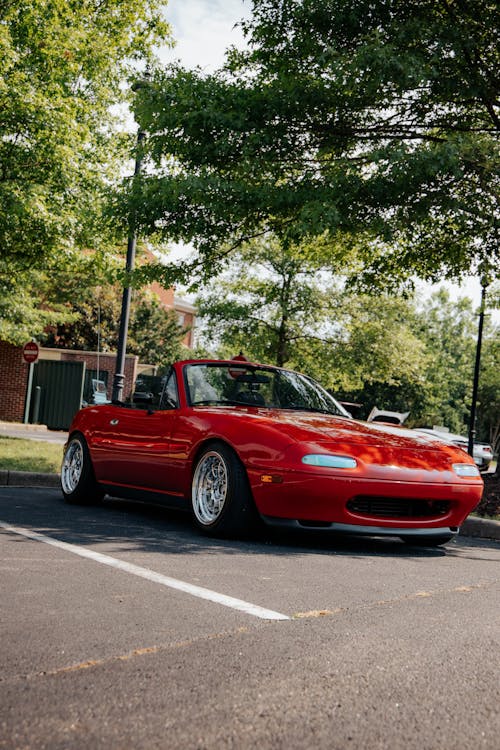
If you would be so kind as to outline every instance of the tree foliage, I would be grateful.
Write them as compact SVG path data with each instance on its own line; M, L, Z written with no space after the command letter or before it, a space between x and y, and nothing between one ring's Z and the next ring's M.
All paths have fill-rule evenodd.
M173 362L186 356L182 340L187 330L180 325L175 311L162 308L156 295L146 292L137 293L132 305L128 347L128 352L138 354L141 362L156 365L162 372Z
M426 0L417 3L395 0L253 0L253 16L242 25L249 44L247 51L230 51L225 68L211 75L174 66L157 73L138 98L136 116L149 134L148 151L157 171L147 176L134 205L143 231L159 231L171 238L196 242L206 268L229 241L238 244L263 231L273 231L284 242L298 243L308 236L330 236L332 249L339 235L364 236L362 260L367 284L388 283L416 274L430 280L474 272L482 264L494 269L498 258L498 71L498 5L490 1Z
M0 339L20 345L35 337L42 346L93 351L116 352L121 311L122 289L113 279L124 260L94 253L74 254L61 266L60 258L53 264L49 258L47 269L18 273L9 285L4 284L5 295L0 295ZM132 296L127 352L139 355L141 362L163 367L181 356L183 348L181 343L186 331L179 323L175 312L162 306L156 295L147 289L135 290Z
M40 338L46 328L73 322L78 315L71 310L71 303L78 295L81 287L85 291L90 277L96 283L107 283L113 262L98 252L92 255L79 253L75 251L46 257L43 269L35 267L29 269L19 268L13 269L9 257L4 265L0 259L0 269L4 269L5 273L0 272L0 339L19 346L32 338ZM73 284L72 279L78 279L78 284Z
M58 273L48 279L46 275L39 291L47 309L55 308L58 319L56 325L46 326L39 334L39 342L48 347L94 351L116 351L121 310L122 290L118 285L108 283L105 277L94 277L93 284L88 284L88 273L76 274L73 266L69 273ZM141 362L162 368L180 358L182 351L182 340L186 331L179 323L175 311L162 306L157 296L147 289L134 291L131 304L127 352L139 356Z
M256 360L311 368L315 357L330 344L326 324L333 311L338 289L330 273L308 258L308 247L283 247L275 237L268 237L248 244L235 254L227 271L214 279L197 300L198 311L203 320L201 328L207 341L217 341L229 357L240 349L250 350Z
M410 411L409 425L427 426L442 425L456 433L468 434L478 322L477 315L469 299L463 298L453 301L445 289L441 289L430 297L419 302L415 299L401 300L394 306L399 309L398 319L405 321L410 335L405 341L408 346L415 347L417 367L413 370L401 369L398 378L392 382L384 378L376 377L366 380L356 388L347 388L342 391L342 397L363 405L358 415L366 417L373 406L400 411ZM477 410L477 438L500 448L498 437L500 430L500 414L497 394L500 388L500 364L498 344L498 328L487 320L484 331ZM377 300L372 299L371 309L374 316L379 309L381 326L386 329L387 336L381 338L387 347L392 347L393 334L387 313ZM362 350L353 341L354 358L372 358L373 350L369 345Z
M119 137L112 105L125 101L124 84L134 69L152 58L152 46L167 39L168 28L162 19L162 1L153 0L3 0L0 12L0 277L8 282L18 270L42 265L56 253L64 253L73 249L105 246L114 235L113 223L106 219L103 210L106 192L118 175L117 155L128 155L128 140Z
M482 358L481 378L479 383L478 398L479 403L478 407L477 434L479 438L491 444L498 457L500 453L500 385L499 381L500 359L500 337L498 336L487 341L487 345Z
M480 439L491 443L498 457L500 453L500 343L499 326L492 325L490 315L487 310L485 315L486 327L486 335L485 344L482 349L478 397L477 433ZM489 287L487 297L489 310L500 310L500 283Z
M327 268L321 268L311 257L314 253L310 245L283 247L276 238L250 242L235 255L228 270L205 288L197 301L200 318L199 329L203 331L207 344L217 345L222 356L231 356L241 349L252 359L298 369L318 378L326 386L334 390L362 388L368 382L383 382L393 386L405 379L418 378L421 371L424 346L412 333L407 320L408 304L403 300L384 295L374 298L346 291L344 282Z

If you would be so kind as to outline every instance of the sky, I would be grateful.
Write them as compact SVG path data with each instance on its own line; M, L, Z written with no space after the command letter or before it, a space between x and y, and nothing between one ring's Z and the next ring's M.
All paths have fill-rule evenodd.
M160 50L160 56L163 61L168 62L180 61L183 66L191 68L198 66L209 72L221 66L224 60L225 50L232 45L242 48L245 43L243 35L237 24L241 19L250 15L251 9L251 0L170 0L166 8L166 17L171 26L173 37L176 43L174 48ZM447 283L447 287L454 298L467 296L473 300L474 304L479 305L481 296L481 287L478 278L467 278L460 286ZM442 284L434 285L422 284L421 291L424 297L428 296ZM494 317L500 324L500 311L495 311ZM179 247L174 251L175 255L183 252Z
M189 0L169 0L166 10L166 16L171 26L176 45L173 50L162 50L161 59L170 62L179 59L186 68L199 66L208 71L214 70L223 63L225 50L232 45L239 47L245 45L242 31L235 25L243 18L249 15L251 7L249 0Z

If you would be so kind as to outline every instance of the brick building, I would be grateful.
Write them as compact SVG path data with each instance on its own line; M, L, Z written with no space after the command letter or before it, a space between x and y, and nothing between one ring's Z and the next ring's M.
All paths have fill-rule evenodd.
M156 295L164 308L174 310L177 314L179 324L187 330L182 343L189 348L193 348L194 344L194 328L195 324L196 308L188 302L176 296L173 288L165 289L157 282L153 282L149 287L152 293Z
M33 397L30 379L30 366L23 360L21 347L0 341L0 381L2 385L0 391L0 421L17 422L29 422L30 418L31 401ZM39 363L52 362L76 362L85 363L85 383L83 397L88 396L87 387L93 378L105 382L106 397L110 400L116 360L116 354L59 349L40 348ZM127 355L125 362L125 386L124 397L128 398L140 372L152 372L153 368L146 365L140 366L136 355Z
M33 369L22 358L22 348L0 341L0 421L29 422L33 416L32 391ZM84 373L83 400L91 401L91 379L103 381L107 399L111 398L112 386L116 361L116 353L99 353L56 348L40 348L39 362L77 362L85 364ZM186 331L182 344L193 349L196 308L190 303L175 296L174 288L165 289L155 281L149 288L158 298L160 305L167 309L174 310L177 315L179 323ZM155 374L154 368L148 365L140 365L136 356L126 355L125 373L124 399L129 397L139 374ZM150 252L151 260L155 257Z
M25 405L29 373L30 366L22 359L22 348L0 341L0 420L19 422L24 422Z

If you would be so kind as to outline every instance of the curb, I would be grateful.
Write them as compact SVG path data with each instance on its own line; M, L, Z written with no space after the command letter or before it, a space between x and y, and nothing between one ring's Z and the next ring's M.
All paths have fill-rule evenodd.
M482 538L500 540L500 521L478 517L468 517L464 522L460 528L460 535L472 537L478 537Z
M60 488L60 478L58 474L49 474L26 472L4 470L0 470L0 487L5 486L30 487L39 487ZM500 540L500 521L478 517L468 516L460 528L459 536L461 536Z
M58 474L51 474L24 472L5 470L0 470L0 486L37 487L60 487L60 479Z

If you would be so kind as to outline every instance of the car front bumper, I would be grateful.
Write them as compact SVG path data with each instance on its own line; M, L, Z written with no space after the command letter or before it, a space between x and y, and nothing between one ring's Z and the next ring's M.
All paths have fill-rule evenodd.
M412 533L455 533L449 529L457 529L482 498L483 483L481 479L439 483L429 482L372 480L359 477L346 477L298 472L283 473L280 483L263 483L257 472L249 472L250 484L257 509L263 518L288 520L300 527L323 528L354 533L382 533L395 535Z
M328 522L303 521L296 519L292 519L269 516L261 516L265 524L274 527L292 530L294 529L318 531L354 535L419 537L423 535L430 538L434 537L438 538L445 535L456 536L460 528L444 526L431 528L388 527Z

